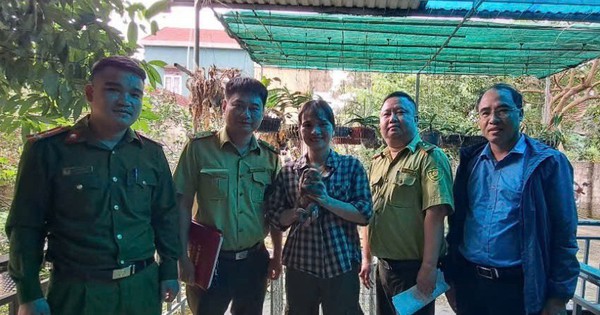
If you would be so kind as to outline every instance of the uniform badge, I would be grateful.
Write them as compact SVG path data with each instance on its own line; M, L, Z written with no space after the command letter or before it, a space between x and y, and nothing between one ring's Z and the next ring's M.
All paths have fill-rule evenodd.
M62 169L62 172L63 176L79 175L93 173L94 169L93 166L82 166L80 167L66 167Z
M432 168L434 169L428 169L426 173L428 178L432 181L439 181L440 177L439 176L439 170L436 168Z

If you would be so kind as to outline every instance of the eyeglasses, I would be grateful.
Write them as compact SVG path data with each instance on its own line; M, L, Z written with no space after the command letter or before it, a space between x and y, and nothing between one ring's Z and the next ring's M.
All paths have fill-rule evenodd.
M518 108L500 108L500 109L493 111L493 115L498 118L501 119L505 119L509 116L511 112L516 111L520 111L520 109ZM492 111L488 110L483 110L478 112L478 115L480 119L488 119L492 115Z

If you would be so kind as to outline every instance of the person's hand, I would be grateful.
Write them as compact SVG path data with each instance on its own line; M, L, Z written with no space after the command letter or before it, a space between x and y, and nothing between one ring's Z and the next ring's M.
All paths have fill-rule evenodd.
M557 299L551 298L546 301L546 302L544 307L541 313L541 315L566 315L566 301L561 299Z
M173 279L174 280L165 280L161 281L160 286L160 292L161 300L168 303L172 302L176 297L179 291L179 283L178 281Z
M268 267L268 277L272 280L277 280L279 277L282 271L282 266L281 257L280 255L276 255L270 259Z
M371 289L372 288L374 284L371 276L373 271L373 266L371 262L363 261L360 272L359 271L359 276L363 284L367 289Z
M449 283L450 287L448 291L445 292L445 295L447 299L449 305L455 313L458 313L456 299L456 290L454 286L454 285Z
M425 265L421 265L417 277L417 289L419 293L420 293L425 297L430 297L432 294L436 286L437 272L437 268Z
M195 268L188 255L184 253L178 261L179 271L179 279L184 283L193 285L195 282Z
M50 308L45 298L40 298L30 302L20 305L18 311L18 315L51 315Z

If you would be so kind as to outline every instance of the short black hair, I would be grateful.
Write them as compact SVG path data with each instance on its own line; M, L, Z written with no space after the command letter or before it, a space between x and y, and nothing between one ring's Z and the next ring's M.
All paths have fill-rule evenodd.
M403 91L396 91L387 95L384 99L382 103L383 105L388 99L393 98L404 98L411 102L413 104L415 117L417 114L417 107L416 103L412 97L407 93Z
M318 110L322 110L325 115L326 119L330 122L333 128L335 128L335 119L333 111L330 105L324 100L320 99L316 100L311 100L304 103L301 107L298 113L298 121L300 126L302 123L303 116L307 111L311 110L315 111Z
M479 96L476 103L476 107L474 108L478 109L480 103L482 98L485 93L491 90L502 90L507 91L509 92L511 96L513 101L517 107L518 109L522 109L523 103L523 97L522 95L516 88L509 84L505 83L497 83L482 91Z
M234 94L239 93L255 93L259 96L262 101L263 109L266 104L268 93L267 89L260 81L253 78L245 77L235 77L226 83L225 90L225 98L228 99Z
M113 67L122 70L130 72L140 77L143 81L146 79L146 75L145 71L141 67L139 61L133 59L125 56L111 56L103 58L98 61L92 66L91 73L91 80L93 80L96 75L103 70L109 67Z

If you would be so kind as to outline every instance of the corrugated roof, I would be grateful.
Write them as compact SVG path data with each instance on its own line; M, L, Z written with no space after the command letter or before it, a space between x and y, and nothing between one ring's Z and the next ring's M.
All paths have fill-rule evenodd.
M150 35L145 37L141 40L141 44L145 46L160 46L183 47L192 47L194 44L194 29L188 28L181 28L167 27L162 29L161 29L154 35ZM200 32L200 47L220 48L240 49L240 45L223 30L206 30L202 29Z
M504 75L531 75L543 77L600 56L600 25L571 25L567 26L547 23L497 23L451 19L385 17L312 14L290 14L262 12L237 11L219 15L228 32L248 51L255 62L265 66L296 68L417 73Z
M474 6L478 8L472 17L489 18L540 20L553 20L583 22L600 22L600 0L594 0L451 0L431 0L427 1L411 0L209 0L207 6L237 9L305 11L334 14L374 15L387 16L464 17ZM171 0L173 5L184 5L193 6L195 0Z

